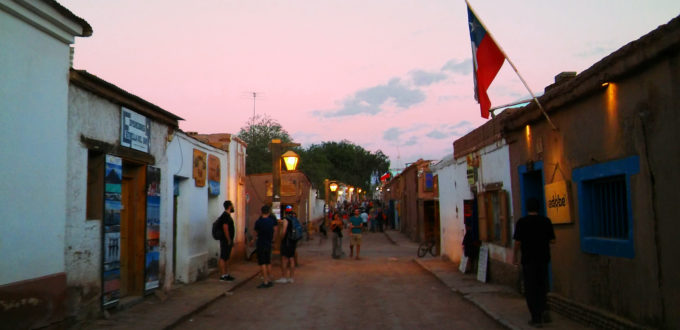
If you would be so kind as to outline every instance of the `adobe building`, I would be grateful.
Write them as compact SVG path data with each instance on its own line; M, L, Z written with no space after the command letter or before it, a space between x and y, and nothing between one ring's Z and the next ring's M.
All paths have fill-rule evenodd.
M384 205L388 205L388 222L394 221L395 227L414 241L421 242L429 238L439 240L440 235L439 220L439 206L435 198L436 194L434 176L430 168L430 161L420 159L410 165L383 186L383 197Z
M285 206L291 205L296 213L299 220L303 226L307 225L309 222L319 220L312 218L318 212L310 212L310 210L316 209L316 195L307 176L302 172L296 170L294 171L281 171L281 214L283 216ZM253 225L260 215L261 206L272 204L272 173L264 173L262 174L252 174L247 176L246 183L247 198L246 217L246 224L248 232L254 236Z
M680 225L677 215L680 151L676 142L680 140L680 16L639 39L624 46L577 75L560 75L539 99L556 128L552 128L534 102L511 114L503 123L509 145L513 212L515 220L524 215L526 200L530 197L542 198L546 214L553 220L557 240L552 249L551 278L551 303L555 309L567 310L576 305L592 306L597 311L616 314L641 325L672 329L680 328L680 263L680 249L676 246ZM590 311L579 316L594 325L607 328L621 325L599 313Z

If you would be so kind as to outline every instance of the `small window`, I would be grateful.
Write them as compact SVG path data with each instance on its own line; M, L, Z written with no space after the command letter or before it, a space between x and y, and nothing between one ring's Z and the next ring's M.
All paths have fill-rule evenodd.
M508 246L510 241L509 238L510 234L510 225L508 219L508 195L506 190L493 190L483 192L478 195L478 215L480 240L490 242L503 246Z
M639 157L634 156L625 159L603 163L574 170L572 176L578 187L579 216L580 228L581 249L585 252L612 256L634 258L632 209L630 199L630 176L639 172Z

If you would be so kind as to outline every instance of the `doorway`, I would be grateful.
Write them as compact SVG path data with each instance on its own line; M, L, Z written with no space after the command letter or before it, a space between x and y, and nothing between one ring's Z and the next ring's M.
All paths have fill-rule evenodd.
M521 206L522 216L526 216L527 213L526 208L526 201L531 198L536 198L541 206L538 214L544 215L546 214L545 205L543 171L543 161L532 162L519 166L520 185L521 195Z
M128 296L142 296L144 291L144 278L146 211L146 196L145 192L146 174L146 166L137 164L128 163L123 161L123 175L121 191L120 245L121 249L120 258L120 292L121 298Z

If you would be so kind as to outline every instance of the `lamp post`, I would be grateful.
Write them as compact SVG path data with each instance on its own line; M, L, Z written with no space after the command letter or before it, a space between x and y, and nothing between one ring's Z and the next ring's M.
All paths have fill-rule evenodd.
M281 195L281 167L282 149L299 146L301 145L297 143L282 143L280 139L273 139L269 145L272 155L272 211L277 219L281 219L280 205ZM290 171L294 170L297 165L299 157L293 151L288 151L282 156L285 156L286 168Z

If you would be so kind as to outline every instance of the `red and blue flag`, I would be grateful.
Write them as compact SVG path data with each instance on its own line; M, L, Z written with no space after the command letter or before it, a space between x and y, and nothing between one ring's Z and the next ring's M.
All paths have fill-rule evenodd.
M500 69L505 59L505 55L500 49L473 12L468 4L467 8L472 50L472 55L474 70L475 94L475 98L480 105L481 112L481 116L488 119L491 105L489 98L487 94L487 90Z

